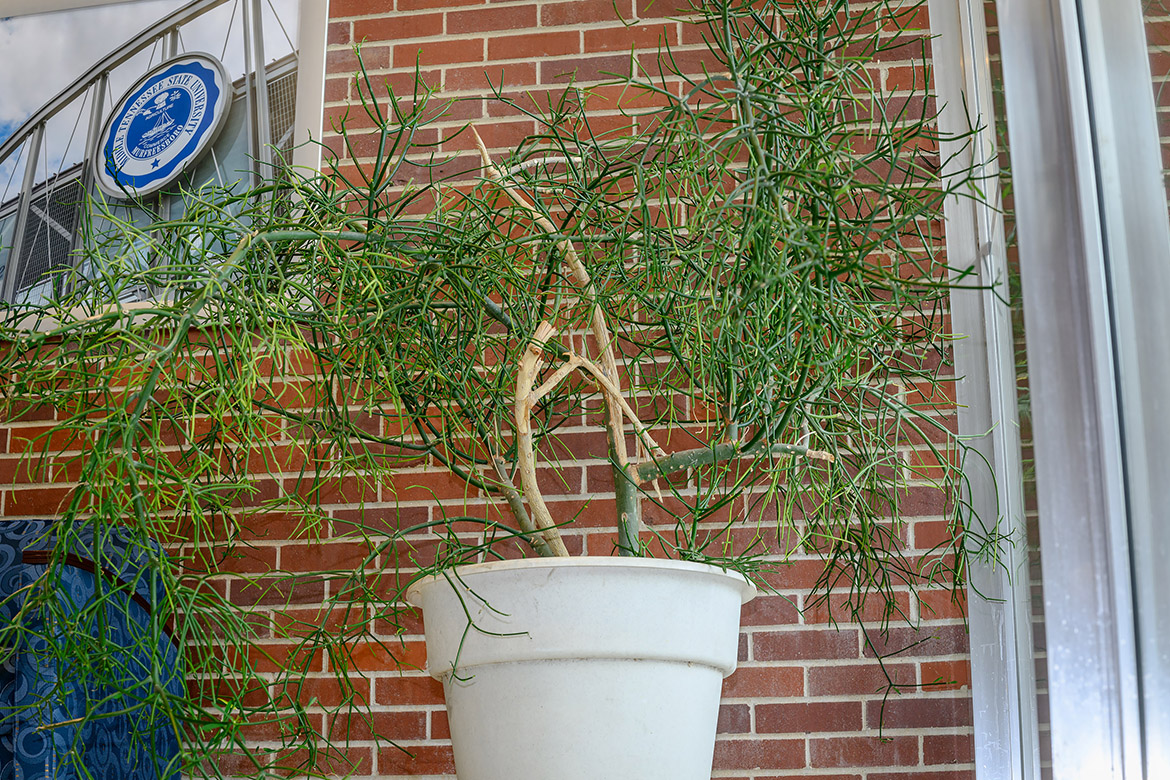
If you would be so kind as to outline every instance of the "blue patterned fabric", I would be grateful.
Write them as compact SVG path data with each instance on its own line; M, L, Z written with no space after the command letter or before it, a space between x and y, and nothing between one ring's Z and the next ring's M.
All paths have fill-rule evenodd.
M40 520L16 520L12 521L0 521L0 627L11 627L21 600L19 592L23 584L22 552L28 546L43 546L51 528L51 522ZM15 757L14 748L17 656L10 645L15 641L0 632L0 780L15 780Z
M153 626L147 606L158 602L159 589L145 558L159 549L131 545L129 536L118 528L101 543L101 556L95 556L92 533L64 542L70 556L54 584L58 610L43 610L24 619L29 632L19 637L0 707L9 738L8 769L0 751L0 780L39 780L44 777L65 780L170 780L179 776L177 734L165 713L141 705L155 676L175 697L184 694L178 652L168 636ZM15 546L19 553L0 552L0 562L9 561L11 566L0 570L0 585L18 597L7 599L9 611L23 603L21 588L43 587L47 564L34 552L50 550L58 543L51 525L43 522L36 534L16 528L16 523L0 522L0 550ZM106 647L123 648L105 656L66 658L50 651L51 637L64 629L101 637ZM94 661L103 663L99 685L86 666ZM126 585L132 586L138 600L126 593ZM15 578L7 568L18 570Z

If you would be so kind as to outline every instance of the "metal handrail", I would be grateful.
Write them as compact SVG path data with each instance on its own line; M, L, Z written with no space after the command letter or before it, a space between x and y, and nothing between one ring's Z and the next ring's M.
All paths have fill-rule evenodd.
M179 9L143 30L106 57L99 61L79 77L70 85L28 118L0 147L0 162L5 161L25 140L34 130L82 95L87 90L105 73L126 61L171 31L184 25L212 9L230 1L228 0L194 0L189 4Z

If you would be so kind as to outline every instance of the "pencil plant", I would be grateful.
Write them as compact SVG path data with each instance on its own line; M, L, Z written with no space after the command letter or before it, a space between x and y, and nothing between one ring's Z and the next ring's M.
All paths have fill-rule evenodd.
M703 72L684 72L664 48L658 75L617 78L641 106L621 132L594 132L589 91L571 90L539 111L527 98L511 105L538 118L541 130L505 156L478 145L479 171L444 181L441 152L416 140L449 106L421 84L414 95L395 96L364 69L357 74L363 131L337 127L351 159L373 144L373 158L349 168L334 160L324 174L290 170L257 187L192 189L182 216L138 228L98 201L67 295L13 307L0 364L9 415L53 408L55 419L29 447L29 478L76 483L60 509L59 538L86 531L101 539L124 528L138 541L165 596L155 613L184 652L187 692L158 688L124 705L159 712L185 745L183 771L193 774L317 772L344 760L348 728L371 716L355 684L370 646L394 656L401 590L415 577L487 556L567 553L560 529L574 521L548 509L537 468L590 456L610 462L617 505L612 552L712 562L757 577L784 563L776 549L820 554L826 563L814 599L846 591L845 613L858 616L869 598L898 618L897 589L962 582L960 444L948 429L947 273L937 254L943 199L952 193L939 181L938 135L921 93L887 95L872 64L884 50L923 40L905 31L919 5L809 0L721 1L695 8L708 51ZM363 504L406 482L401 468L439 466L489 497L500 512L443 507L429 522L390 529L377 512L330 514L330 502ZM35 613L55 616L44 652L62 660L84 654L95 677L122 650L100 642L100 608L63 611L52 595L63 552L0 635L0 645L19 648ZM293 519L300 535L349 538L364 552L336 570L240 572L253 538L274 516ZM901 499L913 482L936 486L954 515L956 543L923 560L904 554L898 521ZM607 452L574 452L572 429L585 422L607 431ZM307 692L323 656L342 703L324 706ZM148 302L114 304L135 287L154 291ZM298 588L321 594L313 610L295 606ZM427 533L440 542L430 553L412 546Z

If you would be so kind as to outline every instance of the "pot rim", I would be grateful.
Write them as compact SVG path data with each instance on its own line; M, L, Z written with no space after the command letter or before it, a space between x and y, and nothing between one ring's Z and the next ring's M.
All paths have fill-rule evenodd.
M682 571L704 576L727 577L738 581L742 605L758 596L758 588L741 573L710 564L672 559L647 558L627 556L573 556L569 557L545 557L496 560L471 564L463 564L422 578L410 585L403 597L408 604L419 607L418 592L432 582L446 579L446 572L453 570L478 573L515 569L526 569L535 570L567 567L576 568L649 569Z

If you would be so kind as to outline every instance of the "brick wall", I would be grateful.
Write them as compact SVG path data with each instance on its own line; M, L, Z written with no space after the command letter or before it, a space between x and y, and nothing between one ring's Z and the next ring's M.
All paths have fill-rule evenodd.
M773 583L782 595L762 596L744 608L739 669L725 683L713 777L747 778L815 777L842 780L957 780L974 776L967 640L960 607L944 592L924 593L917 602L904 593L906 611L922 628L896 627L884 638L875 624L833 624L825 607L802 610L821 566L812 556L801 556ZM617 87L603 86L607 73L629 73L631 60L653 72L661 41L670 44L676 61L698 68L704 48L697 28L674 18L687 9L675 0L582 0L570 2L482 2L478 0L331 0L325 124L345 122L355 130L354 44L360 42L363 62L371 74L401 93L412 85L416 63L423 79L443 97L461 98L448 121L435 125L438 150L455 155L443 173L477 167L463 126L470 121L499 154L536 129L535 122L491 99L488 80L512 97L530 94L538 106L569 84L587 89L592 119L604 130L629 121L620 111ZM397 735L413 757L391 748L380 749L368 771L385 776L453 776L441 687L418 671L386 669L374 682L375 706L403 725ZM579 468L569 468L569 493L553 504L573 513L589 500L585 527L568 530L569 549L600 555L612 551L612 538L588 526L608 519L614 497L597 452ZM924 488L908 503L906 533L914 551L923 554L944 540L947 529L940 496ZM892 93L922 84L924 75L909 52L886 52L874 67L881 84ZM465 489L422 468L414 476L403 474L403 487L413 480L458 499ZM403 505L420 518L439 509L421 490ZM326 140L339 154L342 174L363 162L345 157L335 134ZM913 646L878 665L873 648L886 652ZM929 24L921 13L913 25L925 32ZM891 682L898 691L885 696Z
M739 670L725 682L713 776L762 780L791 776L845 780L963 780L973 777L968 654L961 608L946 592L898 593L899 606L920 628L896 626L884 635L876 623L842 624L843 612L810 605L807 593L822 568L816 557L799 552L772 582L779 594L761 596L744 608ZM680 9L662 0L586 0L563 2L502 2L408 0L331 0L325 123L345 121L360 131L361 111L354 111L353 42L363 41L363 60L373 78L405 91L413 82L416 62L423 78L445 97L462 98L429 132L439 152L452 154L441 174L477 167L463 124L473 120L490 146L501 152L536 129L534 121L488 98L488 78L514 96L531 95L538 105L568 85L592 89L588 99L597 127L616 128L629 121L619 109L620 89L599 86L606 72L626 72L632 57L645 71L655 69L660 40L673 46L676 61L698 69L703 48L696 29L672 18ZM416 525L451 511L482 517L498 511L485 497L425 459L384 481L346 480L320 499L324 516L312 539L298 532L298 519L274 513L251 513L244 518L244 542L226 565L252 579L223 577L217 585L235 602L254 606L267 657L254 659L264 669L285 661L292 646L281 632L296 620L315 622L332 585L313 572L355 567L370 548L347 532L358 515L367 529ZM420 625L415 619L400 638L392 625L375 624L375 636L348 648L350 663L364 675L351 675L345 691L329 673L331 661L320 653L304 660L309 684L298 692L312 726L340 735L341 754L317 758L315 770L329 776L452 777L454 773L441 687L421 670L426 660ZM0 432L0 511L6 517L54 515L67 496L81 442L60 442L67 454L51 477L22 466L55 419L51 408L9 421ZM555 512L580 515L566 534L570 551L610 555L613 494L602 442L584 414L559 431L581 443L581 460L566 464L564 493L551 501ZM297 490L300 467L318 457L302 433L288 421L274 423L272 452L254 459L256 493L240 498L244 506ZM925 486L912 486L906 497L903 535L913 555L925 555L948 538L942 495ZM885 52L873 68L880 84L894 92L922 82L923 74L907 53ZM373 723L324 713L350 698L372 704ZM279 748L281 726L259 723L247 733L255 745ZM402 558L432 554L436 537L418 533ZM289 379L285 391L311 396L313 384L305 379ZM303 573L301 583L266 578L268 572ZM345 174L364 162L342 156L337 167ZM398 742L405 750L371 740L371 730ZM326 624L338 625L348 619L340 609ZM342 146L333 134L325 139L340 155ZM922 453L906 448L907 464ZM913 21L926 34L927 19ZM876 654L893 654L879 665Z

